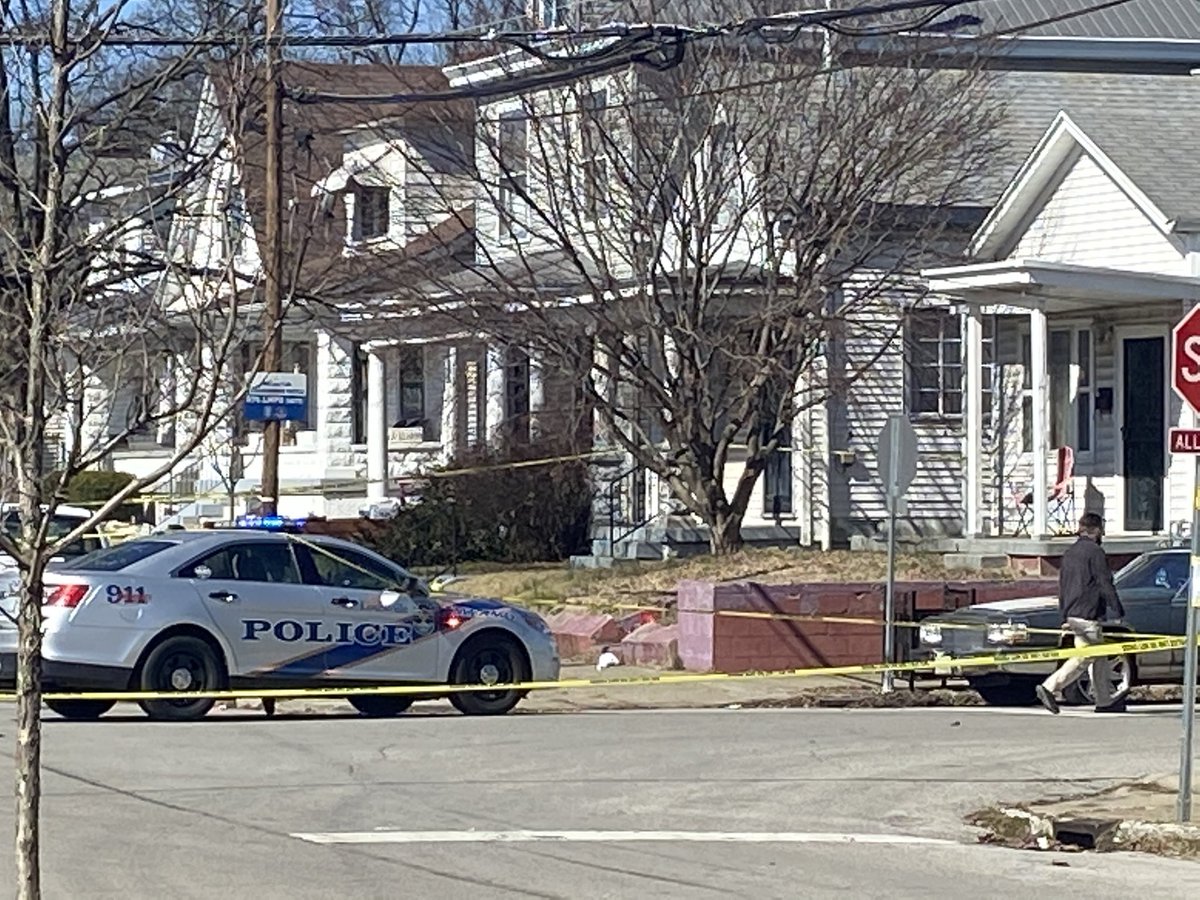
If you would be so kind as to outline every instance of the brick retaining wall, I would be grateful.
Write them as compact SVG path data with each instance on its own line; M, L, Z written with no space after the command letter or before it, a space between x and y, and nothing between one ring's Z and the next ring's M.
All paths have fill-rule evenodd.
M883 626L750 618L713 615L722 610L882 619L884 612L884 587L878 583L765 585L746 583L716 585L710 582L681 581L678 592L679 653L683 666L688 670L732 672L856 664L882 661ZM1021 582L903 583L897 584L897 619L912 619L976 603L1052 594L1057 584L1049 580L1030 580ZM908 648L915 646L916 628L897 629L898 658L906 658Z

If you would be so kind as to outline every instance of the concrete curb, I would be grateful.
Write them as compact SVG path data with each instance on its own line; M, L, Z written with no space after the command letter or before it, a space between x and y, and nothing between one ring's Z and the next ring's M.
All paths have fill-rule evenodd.
M1092 850L1098 852L1141 852L1167 856L1187 858L1200 856L1200 826L1073 815L1052 816L1040 814L1025 808L996 806L977 811L967 817L967 823L984 830L979 842L999 844L1019 849L1054 850Z

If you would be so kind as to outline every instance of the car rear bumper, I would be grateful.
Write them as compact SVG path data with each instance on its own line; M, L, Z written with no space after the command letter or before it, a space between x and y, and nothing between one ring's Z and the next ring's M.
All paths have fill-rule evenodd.
M59 691L67 692L96 691L118 691L129 689L132 672L124 668L58 661L50 659L42 659L42 688L44 692ZM16 683L17 655L13 652L0 652L0 686L12 691Z

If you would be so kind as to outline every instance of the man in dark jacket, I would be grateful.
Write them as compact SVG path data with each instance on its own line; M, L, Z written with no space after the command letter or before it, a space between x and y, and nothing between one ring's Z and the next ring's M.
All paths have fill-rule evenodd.
M1088 513L1080 518L1078 541L1062 556L1059 580L1059 603L1065 630L1073 634L1076 648L1103 643L1103 623L1105 619L1120 620L1124 615L1105 553L1102 548L1103 521L1099 515ZM1119 712L1125 710L1125 697L1112 697L1112 683L1108 659L1103 657L1069 659L1036 689L1039 700L1051 712L1056 714L1060 711L1055 695L1080 677L1085 668L1089 668L1098 712Z

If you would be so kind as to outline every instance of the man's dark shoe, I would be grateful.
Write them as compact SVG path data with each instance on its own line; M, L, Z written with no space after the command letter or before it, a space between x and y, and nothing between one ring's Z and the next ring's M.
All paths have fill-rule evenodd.
M1094 711L1100 713L1123 713L1127 711L1127 705L1126 698L1122 697L1105 706L1097 706Z
M1037 698L1046 709L1053 714L1057 715L1060 711L1059 706L1052 692L1051 692L1042 685L1038 685L1035 691Z

